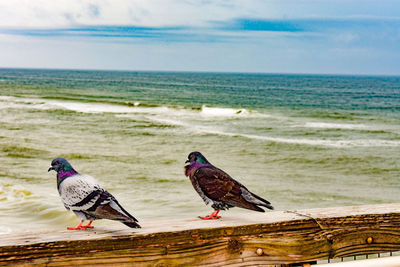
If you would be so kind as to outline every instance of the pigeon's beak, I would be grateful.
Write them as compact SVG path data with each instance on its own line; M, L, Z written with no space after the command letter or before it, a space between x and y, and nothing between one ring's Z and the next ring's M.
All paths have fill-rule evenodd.
M49 173L51 170L55 170L55 169L53 166L49 168L48 171Z
M190 162L191 161L187 160L186 159L185 164Z

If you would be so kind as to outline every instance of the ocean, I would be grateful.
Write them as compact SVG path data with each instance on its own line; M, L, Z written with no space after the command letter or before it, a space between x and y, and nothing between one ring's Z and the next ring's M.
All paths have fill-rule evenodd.
M47 171L53 158L65 157L77 171L93 176L131 213L141 222L193 217L209 214L213 209L206 206L194 190L188 178L184 176L183 167L188 154L193 151L200 151L216 166L224 170L255 193L270 201L277 210L291 210L340 206L399 202L400 176L400 76L363 76L217 73L91 71L66 70L0 69L0 234L17 232L64 229L79 223L74 214L63 207L57 191L55 173ZM234 213L249 217L254 211L235 208L220 214L224 217ZM119 222L97 221L93 225L111 225Z

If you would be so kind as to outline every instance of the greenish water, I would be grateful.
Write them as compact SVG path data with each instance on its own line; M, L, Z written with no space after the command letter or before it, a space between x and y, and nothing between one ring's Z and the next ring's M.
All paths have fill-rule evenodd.
M66 157L78 171L95 177L140 221L151 221L179 217L193 217L210 212L183 173L183 166L189 152L199 150L215 165L225 170L252 191L269 200L279 210L366 204L399 202L400 174L400 77L337 76L192 73L68 71L0 69L0 233L54 229L62 229L78 222L72 213L64 209L57 192L55 174L46 172L52 159L58 156ZM237 208L221 214L227 216L232 213L250 216L253 212ZM118 222L100 221L94 224L114 224Z

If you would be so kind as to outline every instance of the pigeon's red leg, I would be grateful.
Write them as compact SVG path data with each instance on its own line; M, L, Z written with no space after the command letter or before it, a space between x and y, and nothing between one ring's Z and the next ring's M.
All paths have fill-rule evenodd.
M93 228L95 227L91 226L91 224L93 221L94 220L90 220L88 224L80 227L84 229L89 228Z
M219 216L218 215L218 214L220 210L215 210L213 213L208 216L202 217L203 216L199 216L200 218L204 220L214 219L218 219L221 217Z
M222 218L220 217L222 216L218 216L218 214L220 210L218 210L214 211L211 215L216 219Z
M68 230L85 230L86 228L82 226L83 221L82 221L75 227L67 227Z

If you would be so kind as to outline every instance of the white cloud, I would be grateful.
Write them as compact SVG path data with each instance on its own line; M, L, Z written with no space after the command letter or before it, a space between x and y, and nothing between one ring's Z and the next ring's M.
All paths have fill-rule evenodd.
M357 17L386 17L399 18L397 10L400 4L392 1L339 0L331 1L301 0L215 0L211 1L203 0L0 0L0 28L43 28L66 27L81 25L127 25L153 27L176 26L206 26L209 22L218 21L226 21L237 18L280 19Z
M185 1L167 0L52 0L37 0L33 1L29 0L0 0L0 27L27 27L31 28L44 27L65 27L77 25L129 25L155 27L164 26L202 26L206 24L210 21L222 21L231 19L240 16L249 16L254 13L254 8L259 5L258 1L226 1L222 0L208 1L201 1L189 0Z

